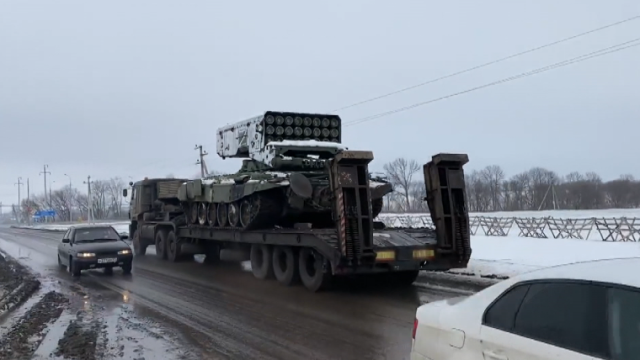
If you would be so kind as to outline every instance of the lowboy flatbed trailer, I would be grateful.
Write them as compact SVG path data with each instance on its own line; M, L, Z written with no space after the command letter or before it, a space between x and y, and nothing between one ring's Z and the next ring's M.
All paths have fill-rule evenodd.
M469 160L466 154L437 154L423 167L427 200L435 229L386 229L383 224L365 215L371 212L371 203L361 190L352 207L346 206L340 195L368 187L368 179L344 179L332 182L332 190L335 195L334 228L313 228L308 224L294 224L293 228L278 228L266 230L249 230L229 229L186 223L184 212L158 201L154 196L157 183L176 179L146 179L133 184L131 224L130 231L135 251L138 255L145 255L147 245L155 245L157 256L170 261L178 261L192 257L196 254L205 254L205 262L216 262L219 258L220 250L227 248L247 250L253 274L258 279L274 278L287 286L300 280L310 291L317 291L328 287L335 276L367 274L387 274L395 284L412 284L421 270L443 271L455 268L465 268L471 255L470 236L463 167ZM338 177L348 173L355 174L358 167L357 174L368 174L367 161L360 161L357 153L345 152L336 156L329 171Z

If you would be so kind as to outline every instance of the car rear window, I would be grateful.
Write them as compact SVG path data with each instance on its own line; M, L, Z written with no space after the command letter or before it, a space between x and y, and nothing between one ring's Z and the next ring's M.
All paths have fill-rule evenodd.
M117 240L121 237L119 235L112 227L97 227L95 228L77 228L75 232L75 241L96 241Z

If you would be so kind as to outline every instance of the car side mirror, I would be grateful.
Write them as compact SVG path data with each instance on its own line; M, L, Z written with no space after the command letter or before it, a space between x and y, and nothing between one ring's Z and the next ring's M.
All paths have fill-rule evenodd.
M126 199L128 192L128 191L125 187L122 192L124 198L125 197Z
M62 239L62 243L70 243L70 239Z

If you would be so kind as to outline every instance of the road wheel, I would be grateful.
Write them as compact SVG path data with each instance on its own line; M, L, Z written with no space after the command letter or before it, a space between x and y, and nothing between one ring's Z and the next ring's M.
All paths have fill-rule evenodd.
M128 275L131 274L132 270L132 262L127 263L123 264L122 269L124 275Z
M194 224L198 223L198 203L194 202L194 203L187 204L188 212L188 219L189 223Z
M228 217L229 225L230 227L235 228L239 225L240 219L240 211L238 202L233 202L228 204Z
M107 275L113 275L113 268L111 267L105 267L104 270L104 274Z
M208 210L208 204L203 202L198 205L197 219L198 217L198 224L203 225L207 224Z
M167 257L169 261L173 262L177 262L182 260L180 244L179 240L173 230L172 230L167 233L166 241Z
M78 265L77 265L75 260L71 257L69 259L69 265L68 269L72 276L75 277L79 277L81 274L81 270Z
M303 248L298 252L299 270L300 278L304 286L311 291L314 292L320 291L330 287L332 279L331 269L324 269L325 265L325 258L314 250L309 248Z
M215 203L210 203L208 207L207 218L208 225L211 227L215 227L217 223L217 218L216 220L217 214L217 208Z
M281 283L285 285L290 286L297 283L299 279L298 260L295 252L293 248L288 246L275 246L272 252L272 265L275 278Z
M164 229L160 229L156 231L155 239L156 253L159 258L163 260L167 260L166 247L166 233Z
M134 251L134 255L137 256L142 256L146 255L147 245L146 244L143 246L140 239L140 235L139 231L135 231L132 241Z
M228 211L227 204L223 203L221 203L216 205L217 211L217 222L219 227L223 228L228 226Z
M273 276L272 258L271 249L269 246L261 244L253 244L251 247L250 256L250 260L251 264L252 272L255 277L259 279L265 279L272 278Z
M58 263L58 265L61 269L65 269L68 267L64 265L61 261L60 255L58 253L57 259Z

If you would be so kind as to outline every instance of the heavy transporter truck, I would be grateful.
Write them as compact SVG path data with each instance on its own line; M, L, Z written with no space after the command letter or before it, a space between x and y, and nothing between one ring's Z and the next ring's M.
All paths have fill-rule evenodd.
M157 257L174 263L203 253L206 263L218 262L221 249L242 249L250 261L253 275L260 279L274 278L281 283L289 286L299 281L311 291L318 291L329 286L334 277L375 274L397 285L411 285L416 279L420 270L442 271L466 267L471 254L469 224L463 167L468 161L467 154L436 154L423 168L427 203L435 229L415 229L389 228L374 219L382 209L383 196L394 190L386 180L370 176L368 165L373 159L372 151L351 151L341 145L341 119L335 115L312 114L268 111L263 115L218 129L217 152L221 158L244 158L241 169L235 174L213 176L196 180L167 178L147 179L131 183L130 234L136 256L145 255L148 245L155 245Z

